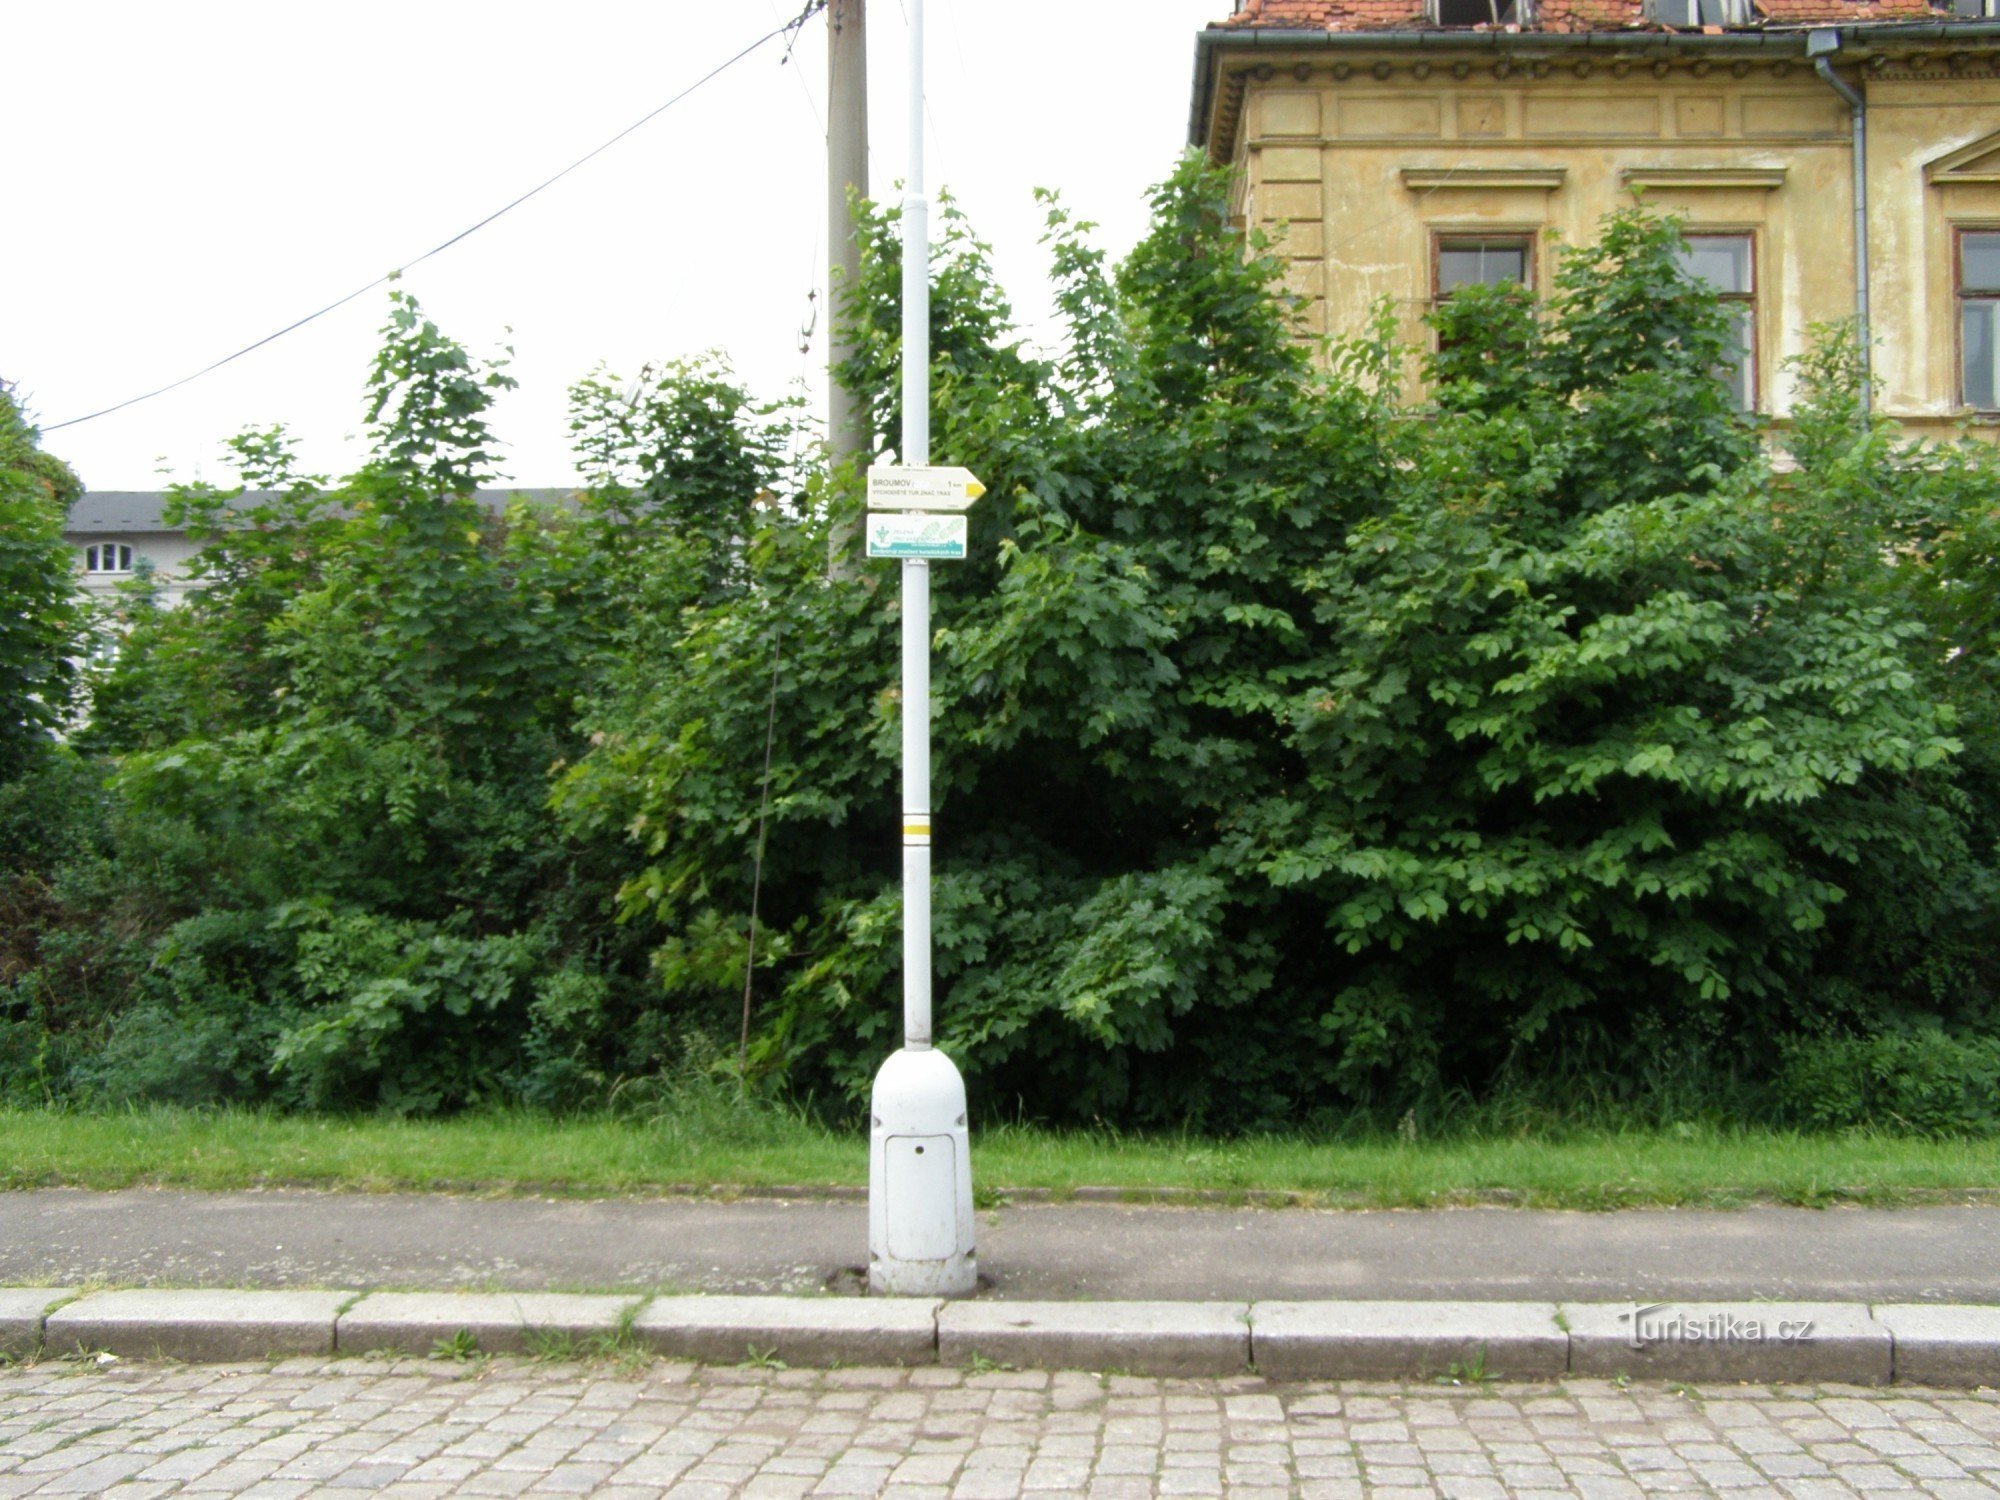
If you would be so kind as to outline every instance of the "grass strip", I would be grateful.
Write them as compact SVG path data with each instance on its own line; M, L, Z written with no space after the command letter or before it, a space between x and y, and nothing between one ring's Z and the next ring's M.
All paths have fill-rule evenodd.
M1164 1197L1287 1197L1309 1204L1389 1209L1500 1201L1535 1207L1734 1206L1753 1203L1894 1205L2000 1196L2000 1138L1936 1139L1875 1133L1814 1134L1697 1126L1435 1139L1316 1140L1278 1134L1228 1140L1054 1131L1011 1125L974 1133L974 1175L982 1203L1029 1191L1062 1197L1085 1188ZM215 1190L281 1185L367 1191L428 1190L642 1196L670 1190L747 1191L771 1187L852 1188L867 1184L866 1139L781 1117L709 1132L672 1122L496 1113L423 1121L149 1108L108 1113L0 1109L0 1188L67 1186L104 1189L149 1185Z

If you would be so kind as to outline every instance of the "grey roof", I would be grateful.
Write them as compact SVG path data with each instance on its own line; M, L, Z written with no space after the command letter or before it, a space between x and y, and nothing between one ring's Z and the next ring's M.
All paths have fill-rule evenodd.
M72 534L177 535L181 528L167 525L161 514L167 497L165 491L103 491L88 491L73 504L64 530ZM530 488L502 487L478 490L474 497L483 509L498 512L516 498L538 505L561 505L577 493L573 488L544 487ZM249 507L268 497L270 492L249 492L232 503L238 507Z

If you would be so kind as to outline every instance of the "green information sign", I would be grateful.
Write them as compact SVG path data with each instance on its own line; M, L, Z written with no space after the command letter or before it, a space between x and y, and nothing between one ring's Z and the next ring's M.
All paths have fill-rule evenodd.
M871 512L868 516L866 531L867 555L872 558L891 558L937 560L964 560L967 555L968 521L964 515L888 514Z

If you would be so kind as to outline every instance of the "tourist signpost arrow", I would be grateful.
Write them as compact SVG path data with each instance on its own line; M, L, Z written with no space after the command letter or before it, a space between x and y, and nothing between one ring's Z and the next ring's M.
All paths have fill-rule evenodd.
M985 492L985 487L964 467L926 467L874 466L867 472L867 504L870 511L964 512Z

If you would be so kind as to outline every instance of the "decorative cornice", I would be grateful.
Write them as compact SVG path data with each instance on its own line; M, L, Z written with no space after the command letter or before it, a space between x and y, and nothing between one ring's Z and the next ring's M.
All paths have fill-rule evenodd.
M1552 191L1562 187L1568 174L1566 167L1541 168L1456 167L1452 168L1402 168L1400 175L1404 186L1413 191L1434 192L1448 187L1480 190L1509 189Z
M1266 82L1333 83L1477 79L1524 87L1546 77L1673 78L1776 78L1812 71L1803 56L1804 27L1766 32L1686 33L1624 32L1348 31L1335 33L1214 29L1198 35L1197 116L1190 139L1206 143L1214 160L1228 161L1236 148L1246 85ZM1841 56L1868 80L1951 83L2000 77L2000 19L1906 26L1879 22L1838 29L1855 45Z
M1648 189L1695 190L1753 190L1772 191L1784 186L1788 174L1785 167L1761 168L1718 166L1712 167L1626 168L1619 174L1623 185L1635 193Z

